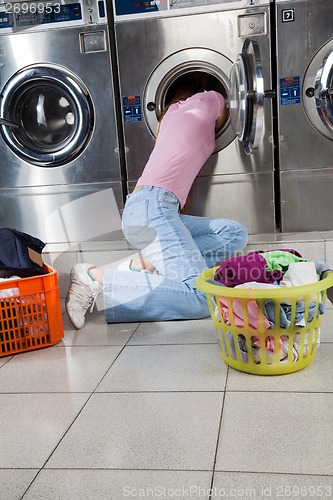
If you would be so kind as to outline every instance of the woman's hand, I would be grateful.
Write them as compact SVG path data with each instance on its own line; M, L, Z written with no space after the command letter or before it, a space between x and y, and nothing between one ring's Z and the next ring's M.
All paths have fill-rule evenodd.
M229 114L227 106L226 105L223 109L221 114L217 119L215 123L215 129L217 130L221 128L223 126L227 119Z

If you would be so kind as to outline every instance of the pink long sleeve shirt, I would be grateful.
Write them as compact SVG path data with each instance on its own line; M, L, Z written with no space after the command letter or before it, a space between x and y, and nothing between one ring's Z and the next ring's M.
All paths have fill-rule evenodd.
M185 203L189 192L194 180L202 167L213 151L215 146L215 123L225 107L225 101L222 95L213 90L193 95L184 101L180 101L171 105L163 118L156 143L144 170L136 185L147 185L160 187L174 193L180 202L182 208Z

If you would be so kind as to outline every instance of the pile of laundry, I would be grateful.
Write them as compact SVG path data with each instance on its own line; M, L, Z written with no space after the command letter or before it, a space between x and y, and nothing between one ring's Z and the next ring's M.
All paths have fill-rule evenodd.
M320 337L319 330L311 335L311 329L303 330L304 334L292 327L303 328L316 317L324 313L324 305L317 294L305 297L297 297L296 301L288 298L287 290L282 299L277 302L268 298L260 302L254 299L242 299L219 296L219 306L216 306L215 315L218 320L241 329L245 327L250 327L252 334L249 342L243 333L234 334L230 331L226 331L226 338L222 338L225 350L228 341L232 357L236 360L236 344L243 362L248 362L248 346L251 347L253 362L261 363L264 348L267 363L273 363L276 358L275 351L279 350L279 360L287 362L288 352L292 352L292 360L297 362L301 348L303 356L307 354L309 348L319 345ZM291 249L251 252L246 255L233 257L222 262L215 272L214 281L223 286L237 288L266 289L287 288L315 283L333 271L327 264L320 262L308 262L298 251ZM278 329L287 329L286 334L268 334L276 325ZM329 289L328 297L332 302L333 290ZM258 335L253 335L253 330L258 330ZM262 333L267 331L267 335Z
M10 288L12 287L9 287L4 289L0 289L0 299L18 295L20 290L16 287ZM13 275L5 278L4 277L0 277L0 284L3 283L10 285L10 281L21 279L18 275Z
M0 289L0 356L12 351L15 346L27 347L33 343L38 342L49 332L48 322L46 297L44 291L37 294L22 296L19 295L19 289L15 287L4 289ZM22 279L14 276L9 278L0 278L0 283L8 282L8 287L13 279Z
M26 233L21 232L13 228L4 227L0 227L0 355L2 348L6 348L5 343L19 338L23 338L28 335L34 335L40 333L41 325L41 321L44 321L46 310L46 301L43 292L38 297L37 303L30 295L20 296L18 280L48 274L43 265L42 251L46 244L39 239Z

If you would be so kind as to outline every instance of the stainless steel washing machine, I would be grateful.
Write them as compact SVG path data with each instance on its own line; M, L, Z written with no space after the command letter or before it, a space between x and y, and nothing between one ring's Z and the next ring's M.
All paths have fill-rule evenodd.
M190 195L191 214L232 218L240 221L246 225L250 233L275 232L273 131L271 57L270 0L162 0L150 2L134 2L130 0L114 0L115 33L118 58L123 128L126 152L126 166L128 189L132 189L153 149L158 120L162 110L178 83L191 72L203 82L206 90L216 89L224 95L229 103L230 117L225 126L217 133L215 150L201 171L192 188Z
M282 228L284 232L327 230L333 229L333 69L333 31L332 27L333 11L333 0L276 0L276 13L278 61L277 71L279 92L279 152L282 218Z
M13 227L36 236L48 243L60 242L75 243L90 240L109 240L112 233L119 228L119 211L123 205L123 195L116 122L112 63L105 0L53 0L45 2L17 1L0 5L0 162L0 225Z

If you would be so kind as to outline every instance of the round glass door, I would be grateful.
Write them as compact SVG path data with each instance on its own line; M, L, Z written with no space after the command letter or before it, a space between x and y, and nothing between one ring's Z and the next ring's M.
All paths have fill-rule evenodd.
M88 91L82 82L73 74L66 69L55 65L44 64L26 67L15 74L7 83L2 91L0 127L1 133L8 146L19 157L29 163L44 167L53 167L63 165L71 161L84 150L91 136L94 122L93 105Z
M243 145L246 154L251 154L253 150L257 149L262 141L264 130L264 102L265 94L261 59L258 43L249 39L245 41L242 52L237 56L236 61L232 67L230 77L229 106L231 125L239 140Z
M316 130L329 139L333 140L333 39L326 44L314 55L307 68L304 76L302 93L303 95L303 105L308 119Z

